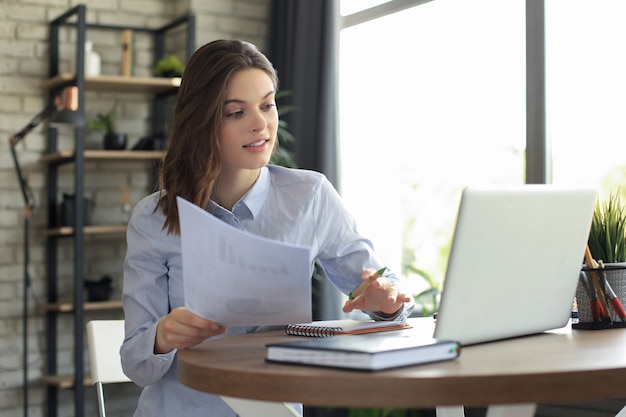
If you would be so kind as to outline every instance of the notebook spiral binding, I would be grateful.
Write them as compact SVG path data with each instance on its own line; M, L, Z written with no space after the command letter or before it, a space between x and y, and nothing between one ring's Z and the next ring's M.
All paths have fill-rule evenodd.
M285 327L285 332L289 335L301 336L316 337L328 337L335 336L336 332L342 330L341 328L333 327L328 327L305 325L290 324Z

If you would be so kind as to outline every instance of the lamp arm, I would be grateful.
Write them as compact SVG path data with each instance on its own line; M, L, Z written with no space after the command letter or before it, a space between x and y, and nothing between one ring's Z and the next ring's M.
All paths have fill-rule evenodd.
M25 217L30 219L31 210L34 205L34 199L31 191L23 175L16 153L15 147L24 137L44 120L56 111L57 108L54 102L51 102L39 113L35 116L31 120L26 126L16 133L9 137L9 141L11 153L15 169L17 175L25 205Z
M26 135L44 120L49 117L55 112L57 108L56 104L53 100L24 127L21 130L9 137L9 143L12 157L15 169L25 204L24 215L24 277L23 300L23 358L22 362L23 372L23 387L24 417L28 416L28 369L29 365L28 360L28 294L31 283L31 281L28 269L30 256L29 255L29 223L34 205L34 199L32 191L28 185L22 173L15 148L15 147Z
M44 120L52 114L57 110L56 104L53 102L51 102L39 113L31 119L31 120L26 126L16 133L12 135L9 139L10 144L12 148L18 143L33 129L37 126Z
M32 197L32 193L22 173L19 162L17 158L16 152L14 146L10 147L12 157L14 164L15 170L17 175L25 205L25 217L30 219L31 210L34 205L34 198Z

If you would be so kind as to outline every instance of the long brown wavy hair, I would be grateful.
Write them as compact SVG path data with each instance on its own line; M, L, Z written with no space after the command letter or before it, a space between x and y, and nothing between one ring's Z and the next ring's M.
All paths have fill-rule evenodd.
M185 68L176 101L173 126L170 136L168 148L163 160L160 176L160 193L159 206L167 216L163 228L169 234L180 234L179 218L175 196L180 196L202 208L207 206L221 168L221 159L219 143L220 128L227 84L233 75L242 70L253 68L264 70L273 81L275 90L278 90L278 80L276 72L272 64L252 43L236 40L216 40L201 47L192 55Z

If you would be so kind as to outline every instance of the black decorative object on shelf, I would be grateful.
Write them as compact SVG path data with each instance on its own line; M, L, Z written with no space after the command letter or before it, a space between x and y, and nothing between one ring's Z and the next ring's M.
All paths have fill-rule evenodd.
M165 143L166 141L163 135L159 134L153 136L141 138L132 148L132 150L137 151L147 151L145 150L153 151L151 150L159 151L165 149Z
M60 222L61 226L65 226L74 227L74 218L75 196L71 194L63 193L63 200L61 204L61 215ZM85 197L83 200L84 222L84 226L87 226L91 224L91 216L93 205L92 201Z
M97 281L93 281L85 280L84 286L87 291L87 300L90 302L98 302L107 301L110 299L113 289L112 282L112 278L109 276L104 276Z

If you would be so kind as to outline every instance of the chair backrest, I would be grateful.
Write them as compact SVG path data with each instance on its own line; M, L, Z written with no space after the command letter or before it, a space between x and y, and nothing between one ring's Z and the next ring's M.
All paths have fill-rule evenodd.
M103 384L127 382L131 380L123 373L119 351L124 339L124 320L92 320L87 323L87 337L91 375L93 384L96 385L98 397L100 416L104 417L106 415L104 403Z

